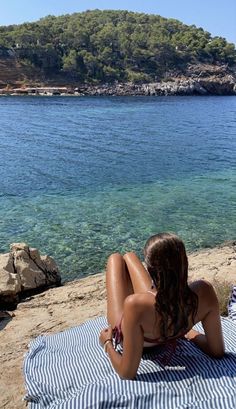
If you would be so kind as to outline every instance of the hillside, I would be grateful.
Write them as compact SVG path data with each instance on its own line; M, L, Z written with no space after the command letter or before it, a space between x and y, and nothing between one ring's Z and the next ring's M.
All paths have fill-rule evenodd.
M21 85L27 83L33 82L40 77L40 72L32 67L30 67L22 61L17 59L15 53L11 50L7 50L0 46L0 87L15 86Z
M103 11L96 10L57 17L49 16L33 23L0 27L0 87L36 84L66 85L77 85L96 86L107 83L131 83L135 84L156 83L176 79L191 78L191 72L198 70L201 78L232 76L231 83L235 83L236 50L234 45L227 42L224 38L212 36L201 28L186 25L177 20L164 18L160 16L122 11Z

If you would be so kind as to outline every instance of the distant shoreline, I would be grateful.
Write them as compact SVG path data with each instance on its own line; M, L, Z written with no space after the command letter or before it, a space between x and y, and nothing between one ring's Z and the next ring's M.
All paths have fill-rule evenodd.
M34 85L36 84L26 86L21 84L17 87L7 87L0 89L0 96L85 96L204 96L210 95L229 96L236 95L236 83L234 77L227 75L221 78L214 77L206 78L174 78L167 81L148 83L120 83L92 85L88 84L70 85Z

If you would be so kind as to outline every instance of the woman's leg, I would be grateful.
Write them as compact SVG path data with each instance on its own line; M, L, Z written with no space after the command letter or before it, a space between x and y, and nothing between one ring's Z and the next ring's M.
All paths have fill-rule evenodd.
M148 272L145 268L140 260L135 253L131 252L124 254L124 259L128 270L131 281L132 282L133 290L136 293L141 293L146 292L151 289L152 284L152 280Z
M123 310L123 305L125 300L127 296L133 293L133 289L129 274L124 260L122 254L116 253L111 255L108 259L106 273L107 304L107 319L112 328L116 326L119 322L122 316Z

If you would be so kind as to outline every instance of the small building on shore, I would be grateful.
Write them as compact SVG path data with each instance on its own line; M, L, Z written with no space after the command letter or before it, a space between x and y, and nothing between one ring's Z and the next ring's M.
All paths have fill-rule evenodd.
M73 89L69 89L66 87L27 87L15 88L11 88L7 87L9 88L0 89L0 95L41 95L54 96L61 95L74 94L74 90Z

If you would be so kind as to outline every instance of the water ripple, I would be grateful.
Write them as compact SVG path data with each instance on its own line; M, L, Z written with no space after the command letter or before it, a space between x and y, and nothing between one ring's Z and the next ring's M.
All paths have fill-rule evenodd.
M57 258L65 279L96 272L103 269L106 257L113 251L135 250L141 255L141 249L148 235L161 230L175 231L181 235L190 249L213 245L228 239L235 239L236 221L236 97L205 97L201 98L183 97L157 98L153 97L101 98L36 98L5 98L0 100L0 250L5 252L12 241L25 241Z

